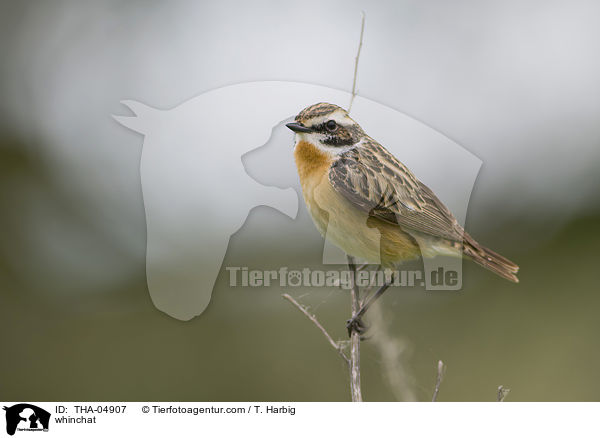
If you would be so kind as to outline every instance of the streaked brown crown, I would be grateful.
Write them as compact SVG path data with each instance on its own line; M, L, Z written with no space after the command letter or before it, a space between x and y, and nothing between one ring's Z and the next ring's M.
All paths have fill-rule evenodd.
M295 118L296 121L300 123L305 123L306 121L316 117L324 116L342 108L336 105L329 103L325 102L321 102L307 107L300 112Z

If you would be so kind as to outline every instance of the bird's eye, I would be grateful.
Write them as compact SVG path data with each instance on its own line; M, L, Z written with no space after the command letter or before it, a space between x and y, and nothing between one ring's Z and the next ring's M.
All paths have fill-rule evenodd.
M337 124L334 120L330 120L326 123L326 127L328 131L333 132L337 129Z

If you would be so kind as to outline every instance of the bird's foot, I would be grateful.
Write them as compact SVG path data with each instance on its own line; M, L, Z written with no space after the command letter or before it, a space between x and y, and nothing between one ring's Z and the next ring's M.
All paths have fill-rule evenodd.
M361 340L366 339L362 335L368 330L369 326L364 323L360 317L354 317L346 321L346 327L348 331L348 336L352 336L353 331L361 335Z

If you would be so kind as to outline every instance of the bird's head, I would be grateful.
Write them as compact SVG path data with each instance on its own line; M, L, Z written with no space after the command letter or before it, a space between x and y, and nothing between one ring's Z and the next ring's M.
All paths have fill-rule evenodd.
M304 141L311 143L323 150L329 153L339 154L353 147L358 144L365 134L361 127L348 115L347 111L336 105L328 103L317 103L302 110L295 118L295 122L285 125L290 129L296 133L296 137L297 142Z

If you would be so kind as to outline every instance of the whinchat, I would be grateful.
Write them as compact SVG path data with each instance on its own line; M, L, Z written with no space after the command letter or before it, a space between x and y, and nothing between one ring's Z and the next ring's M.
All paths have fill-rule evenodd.
M295 159L306 205L318 230L348 254L370 262L380 263L383 267L395 269L404 261L421 257L433 257L437 255L465 256L482 266L511 281L518 282L516 275L518 268L516 264L478 243L464 230L449 210L428 187L416 178L412 172L379 143L367 135L342 107L328 103L318 103L302 110L287 127L295 132ZM373 233L374 227L380 233Z

